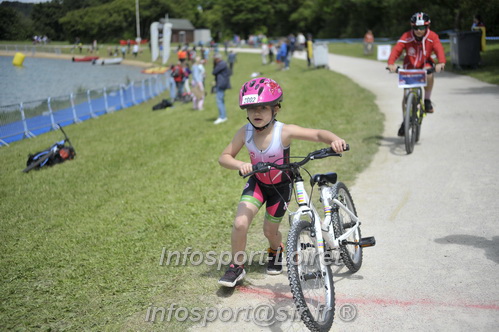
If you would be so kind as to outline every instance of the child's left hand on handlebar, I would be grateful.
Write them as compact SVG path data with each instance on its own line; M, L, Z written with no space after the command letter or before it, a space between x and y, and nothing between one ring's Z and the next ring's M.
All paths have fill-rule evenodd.
M445 67L445 63L438 63L437 65L436 63L435 70L437 73L443 71L444 71Z
M337 153L342 153L340 152L346 151L347 144L346 144L345 140L341 139L338 139L331 142L331 148Z

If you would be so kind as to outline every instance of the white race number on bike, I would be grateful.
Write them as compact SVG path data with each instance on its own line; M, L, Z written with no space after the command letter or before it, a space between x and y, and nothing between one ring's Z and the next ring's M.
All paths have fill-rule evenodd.
M251 104L256 103L258 99L258 95L256 94L250 94L252 95L247 95L243 96L242 102L241 105Z

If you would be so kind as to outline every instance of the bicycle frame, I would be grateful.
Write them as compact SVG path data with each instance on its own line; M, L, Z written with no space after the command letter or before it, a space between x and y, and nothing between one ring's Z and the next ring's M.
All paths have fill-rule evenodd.
M426 115L424 107L423 96L422 88L420 87L414 87L412 88L406 88L404 89L403 108L403 112L405 112L407 97L410 93L412 93L416 96L418 103L420 106L417 113L419 123L421 123L423 119Z
M295 188L299 206L296 212L289 212L290 225L300 221L302 216L306 215L312 220L318 245L319 254L324 256L324 239L331 249L338 249L340 244L348 238L352 233L356 231L360 224L358 217L352 212L341 202L335 196L334 188L327 185L320 185L319 190L325 213L324 219L321 218L314 205L310 200L309 196L304 187L304 182L300 176L295 182ZM337 238L334 233L332 227L332 208L338 208L346 212L356 224L350 228L343 234Z

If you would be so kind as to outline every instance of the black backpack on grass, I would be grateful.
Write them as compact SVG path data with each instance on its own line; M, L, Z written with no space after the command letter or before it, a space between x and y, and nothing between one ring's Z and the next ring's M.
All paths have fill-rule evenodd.
M152 109L153 111L168 108L166 107L171 107L173 104L167 99L163 99L161 102L153 106Z

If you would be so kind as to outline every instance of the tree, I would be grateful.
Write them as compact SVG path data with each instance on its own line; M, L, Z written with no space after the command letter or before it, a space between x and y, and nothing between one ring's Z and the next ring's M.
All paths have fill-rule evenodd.
M64 15L62 3L55 1L44 4L35 4L33 10L31 14L31 18L33 22L33 26L36 33L40 35L44 35L48 36L51 40L62 40L64 37L64 32L62 27L59 22L59 19Z
M245 38L252 34L264 33L270 37L276 38L297 32L312 33L315 38L361 38L368 28L373 30L376 37L398 38L400 34L409 28L409 19L412 14L419 11L427 12L432 18L432 30L439 32L456 29L469 31L474 14L481 14L486 25L488 35L499 33L499 1L480 0L285 0L185 0L174 2L170 0L140 0L140 23L141 37L145 39L149 37L150 24L164 17L189 19L196 28L210 28L214 36L221 36L222 41L235 33ZM135 38L135 0L53 0L35 5L12 2L1 2L0 7L7 7L17 10L16 14L10 11L0 19L1 35L24 39L33 33L31 28L35 26L36 34L46 34L53 39L62 39L73 40L77 36L87 43L95 39L102 41L114 41L118 39Z
M23 40L30 39L33 35L33 31L31 21L25 17L17 11L15 9L3 6L0 6L0 17L3 17L0 21L0 40Z

